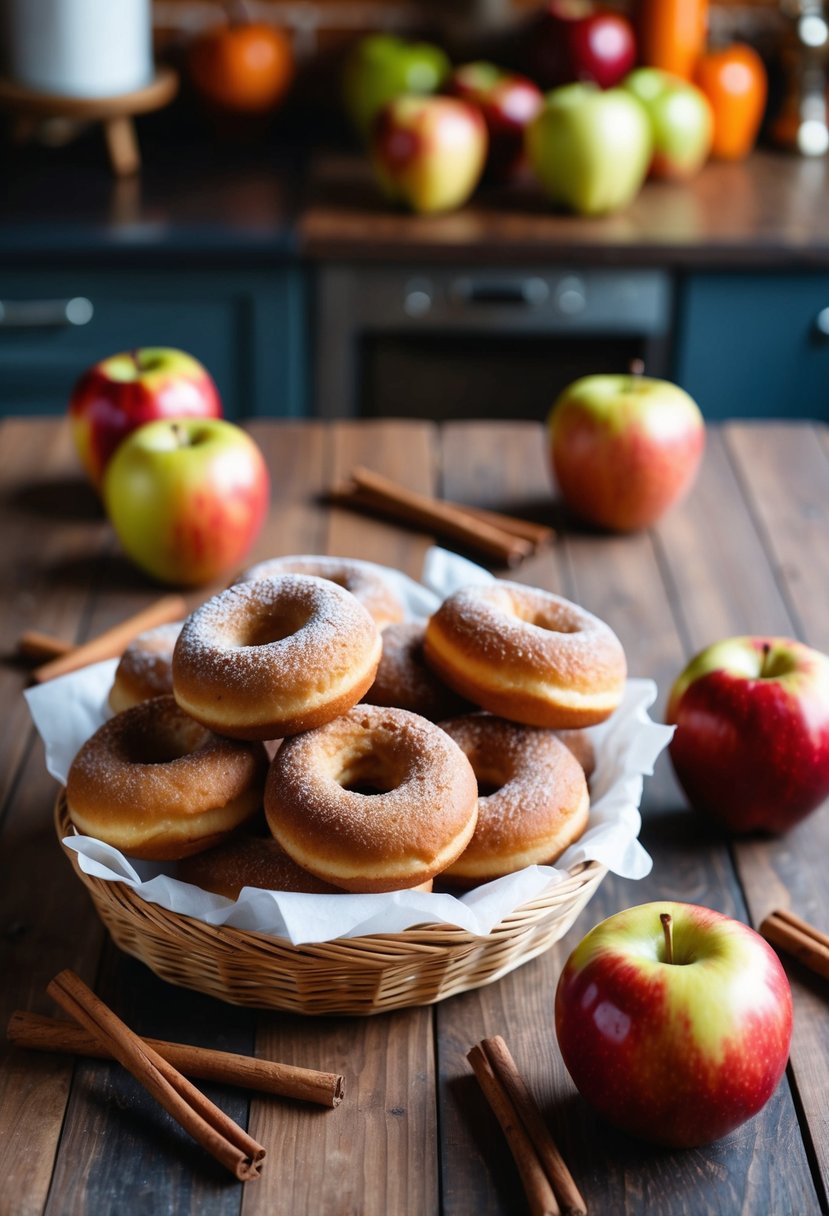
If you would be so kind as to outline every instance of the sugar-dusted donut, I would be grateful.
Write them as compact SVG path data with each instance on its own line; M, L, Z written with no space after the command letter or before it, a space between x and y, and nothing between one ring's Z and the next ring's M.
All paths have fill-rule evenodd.
M403 620L405 613L403 603L389 584L370 563L356 559L322 555L316 556L291 555L264 560L244 570L237 581L247 582L289 573L300 573L318 576L334 582L355 596L370 613L381 630L388 624Z
M180 706L209 728L236 738L271 740L313 728L339 716L358 701L373 681L382 649L380 633L368 611L348 592L332 582L315 576L291 574L234 585L203 604L184 622L173 655L173 691Z
M423 656L424 623L419 622L400 622L386 627L382 632L383 651L373 684L363 698L366 703L409 710L433 721L465 712L471 708L469 703L447 686L429 667Z
M620 641L606 623L570 601L546 591L496 579L490 584L465 587L447 598L427 622L423 653L435 672L461 695L493 713L524 724L554 728L578 728L604 721L620 704L626 677L626 660Z
M298 864L325 880L354 892L386 891L417 886L446 868L465 848L476 825L477 785L471 765L457 744L436 725L405 710L361 705L323 727L285 741L273 761L266 784L265 808L268 824L276 840Z
M551 730L524 726L486 714L470 714L440 723L468 757L479 785L478 819L475 832L465 851L446 870L444 876L461 885L476 885L533 864L550 864L584 831L588 820L589 796L584 770L566 745Z
M72 762L67 776L66 797L70 818L78 831L108 843L134 858L173 861L214 845L260 810L268 758L261 744L235 741L208 731L179 708L171 695L139 703L108 720L84 743Z
M236 835L214 848L182 860L177 866L176 877L200 888L233 900L237 899L243 887L253 887L276 891L313 894L343 894L342 889L320 879L298 866L272 837ZM433 885L430 881L423 885L424 890L430 891Z
M172 693L172 654L181 626L181 621L157 626L139 635L126 647L117 666L108 699L111 709L117 713L142 701Z

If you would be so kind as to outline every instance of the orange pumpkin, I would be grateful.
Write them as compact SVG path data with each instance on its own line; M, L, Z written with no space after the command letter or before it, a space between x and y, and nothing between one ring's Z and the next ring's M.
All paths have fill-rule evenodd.
M745 44L733 44L725 48L709 51L698 60L695 72L695 81L708 98L714 112L714 131L711 155L719 159L738 160L745 158L754 147L763 117L767 95L767 73L762 59L753 48Z
M245 114L263 114L276 107L286 93L294 74L294 57L291 43L287 35L278 27L258 22L246 22L211 28L196 38L189 47L187 61L190 79L198 92L209 103L222 111Z

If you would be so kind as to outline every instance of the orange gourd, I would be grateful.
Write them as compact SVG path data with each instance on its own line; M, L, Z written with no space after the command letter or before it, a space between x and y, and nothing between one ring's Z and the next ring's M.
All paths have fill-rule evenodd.
M762 59L754 49L744 44L734 44L728 47L708 52L699 59L695 73L695 82L708 98L714 114L714 131L711 155L719 159L736 160L745 158L754 147L763 117L767 95L767 73Z
M211 28L196 38L188 48L187 63L190 78L196 90L209 104L227 113L264 114L276 107L289 87L294 75L294 59L292 45L287 35L278 27L262 22L244 21Z
M637 19L637 39L641 64L659 68L685 79L691 79L698 59L703 52L707 34L708 0L639 0Z

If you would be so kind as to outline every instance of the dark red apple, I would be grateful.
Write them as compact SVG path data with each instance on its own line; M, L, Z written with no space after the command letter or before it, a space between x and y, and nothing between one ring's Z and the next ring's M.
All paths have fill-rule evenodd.
M531 75L546 89L577 80L594 82L602 88L609 88L617 83L634 67L637 57L636 38L633 23L624 14L609 10L588 0L548 0L544 13L534 29L529 54Z
M829 657L790 638L745 636L722 640L696 654L673 685L665 716L676 728L669 750L675 772L691 804L709 815L734 835L752 832L782 833L816 809L829 795Z
M524 132L528 124L539 112L543 105L543 95L538 86L528 77L506 70L486 61L475 61L460 66L453 71L446 89L453 95L478 106L483 114L489 137L489 149L486 169L487 175L499 181L514 175L525 163Z

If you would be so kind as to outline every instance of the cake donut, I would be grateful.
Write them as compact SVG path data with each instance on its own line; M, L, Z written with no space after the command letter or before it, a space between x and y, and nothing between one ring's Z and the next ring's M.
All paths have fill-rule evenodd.
M243 887L253 887L276 891L313 894L343 894L342 889L320 879L298 866L272 837L245 836L234 836L214 848L182 860L177 867L176 876L181 880L232 900L237 899ZM432 885L431 880L422 886L424 890L431 890Z
M433 721L463 713L471 708L467 702L439 679L426 662L423 655L424 624L419 622L400 622L386 627L382 634L383 651L374 682L362 700L369 704L406 709Z
M173 691L178 704L198 721L219 733L238 738L267 740L291 735L320 725L345 712L360 699L373 681L382 649L380 633L370 614L349 592L329 581L315 576L287 574L254 582L237 583L201 605L183 624L173 655Z
M439 724L461 748L470 762L479 785L478 818L474 835L463 854L445 870L445 876L462 885L476 885L533 864L551 864L584 830L588 821L589 795L584 771L568 747L550 730L520 725L486 714L469 714Z
M492 713L524 724L553 728L580 728L606 720L619 704L625 687L626 663L622 644L607 624L584 609L553 593L503 580L495 580L490 584L465 587L448 597L427 622L424 644L424 657L436 673L461 695Z
M171 695L139 703L108 720L84 743L73 760L67 776L66 799L70 817L77 830L114 846L132 857L155 860L176 860L214 845L260 810L268 760L261 744L239 742L214 735L180 709Z
M324 727L284 741L269 770L265 794L265 814L273 836L296 863L325 880L352 892L377 892L417 886L443 870L462 853L473 833L477 816L477 785L471 765L457 744L438 726L417 715L400 709L361 705Z
M172 693L172 654L181 626L180 622L166 623L146 631L138 636L126 647L117 666L108 699L110 707L116 713L142 701Z
M556 732L558 738L567 746L581 766L588 780L593 774L596 764L596 758L595 749L588 730L582 729L574 729L572 730L561 730Z
M390 586L367 561L329 556L305 556L295 555L269 559L258 563L243 571L238 581L247 582L289 573L302 573L325 578L339 585L356 597L370 613L381 630L391 623L401 621L405 614L403 604Z

